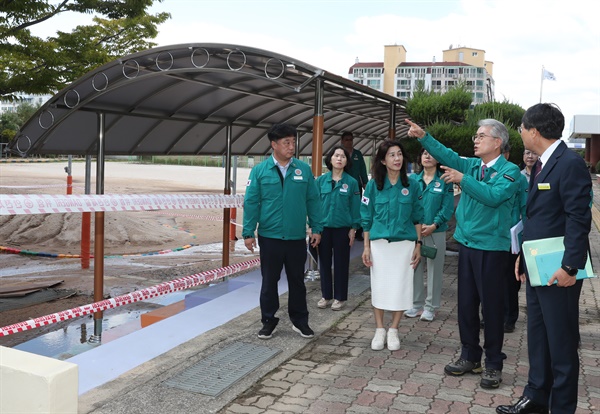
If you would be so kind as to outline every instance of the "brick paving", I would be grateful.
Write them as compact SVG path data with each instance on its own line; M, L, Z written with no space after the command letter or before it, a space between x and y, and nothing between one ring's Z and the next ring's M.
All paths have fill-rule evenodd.
M520 294L521 313L514 333L505 334L504 351L507 355L503 372L503 382L497 390L486 390L479 387L480 376L469 374L459 377L446 376L443 372L444 365L459 356L460 344L457 321L456 285L457 255L446 256L441 307L433 322L404 318L400 324L401 349L397 351L374 351L369 348L374 329L374 323L369 297L331 328L316 337L290 359L268 374L222 409L219 413L313 413L317 414L328 413L493 413L495 406L514 402L521 394L526 383L528 369L525 297L523 288ZM600 279L586 280L582 292L580 321L581 339L578 414L600 413ZM590 238L595 269L600 267L600 234L594 224ZM595 207L600 206L600 185L594 181ZM318 289L311 294L317 302Z
M198 336L113 380L79 397L79 412L96 414L197 413L245 414L326 413L424 413L493 414L497 405L511 403L521 395L527 379L528 367L525 297L524 288L520 294L520 315L515 332L505 335L504 352L508 355L504 365L503 382L497 390L486 390L479 387L480 376L470 374L460 377L446 376L443 371L445 365L459 356L460 344L457 322L456 284L457 255L447 255L441 307L433 322L404 318L400 326L401 348L397 351L371 351L370 342L375 329L370 302L370 291L365 289L366 271L358 256L351 263L351 291L357 292L350 297L346 308L338 312L317 309L316 304L320 297L319 282L307 282L308 300L311 307L310 324L317 333L313 339L307 340L293 333L285 316L287 312L287 294L282 295L281 322L272 340L264 341L257 338L260 315L258 307L215 329ZM242 378L217 397L167 387L162 384L222 348L239 341L259 344L280 350L279 354ZM600 413L600 278L584 281L580 304L581 366L579 389L578 414ZM594 179L594 224L590 235L592 258L597 273L600 266L600 183Z

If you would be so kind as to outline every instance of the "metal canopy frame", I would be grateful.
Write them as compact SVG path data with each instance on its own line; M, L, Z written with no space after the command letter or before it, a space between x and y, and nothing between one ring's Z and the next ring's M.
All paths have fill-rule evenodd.
M353 132L356 147L366 155L373 155L373 141L401 135L407 130L405 101L356 83L290 57L259 49L236 45L195 43L161 47L123 57L90 72L58 93L37 111L19 132L8 148L12 152L25 156L33 154L55 154L96 155L98 148L97 113L105 114L106 155L226 155L227 127L231 127L231 155L265 155L271 152L265 132L274 122L290 122L299 130L299 155L312 156L313 121L318 80L322 81L323 129L322 147L325 152L338 143L341 133L346 130Z

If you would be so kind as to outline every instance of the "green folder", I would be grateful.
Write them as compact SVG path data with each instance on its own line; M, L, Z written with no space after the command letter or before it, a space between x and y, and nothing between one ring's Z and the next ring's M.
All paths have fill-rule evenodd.
M561 266L564 253L564 237L551 238L527 241L522 244L523 254L527 268L530 283L532 287L542 286L546 286L553 275ZM576 276L577 280L596 277L593 273L589 254L584 268L579 270Z

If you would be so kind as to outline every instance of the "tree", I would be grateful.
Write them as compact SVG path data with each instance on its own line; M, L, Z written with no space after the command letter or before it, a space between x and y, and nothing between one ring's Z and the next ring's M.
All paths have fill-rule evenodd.
M460 84L443 94L425 90L418 87L413 96L407 103L406 108L411 119L424 127L441 142L462 156L474 157L471 137L477 130L477 124L480 119L492 118L504 123L509 131L510 155L510 160L518 165L522 162L523 145L520 135L517 130L525 110L520 106L507 101L501 102L492 101L477 105L473 108L469 109L473 97L465 85ZM421 146L413 140L408 140L405 146L410 159L415 160Z
M517 129L517 127L521 125L522 119L525 112L523 108L516 104L511 103L506 100L502 102L495 102L497 101L483 103L476 106L473 111L474 116L479 119L488 118L496 119L504 123L508 128Z
M472 93L461 83L442 94L438 92L425 90L422 83L418 85L412 98L407 101L406 110L412 120L425 128L436 138L462 155L468 155L469 147L472 155L472 143L470 139L465 141L465 137L471 137L474 132L463 126L467 119L469 110L472 100ZM422 146L415 140L407 140L404 144L410 161L415 161Z
M6 112L0 115L0 143L6 143L13 139L19 129L37 110L41 105L35 106L29 103L23 103L18 106L14 112Z
M419 124L426 125L430 125L438 121L446 121L460 123L464 121L467 111L472 103L472 95L463 82L443 93L425 90L423 84L419 82L412 98L407 102L406 109L414 121Z
M148 14L147 10L156 0L61 0L60 2L47 0L0 0L0 8L3 12L0 16L0 99L5 100L15 100L19 92L30 94L52 94L96 67L100 66L122 56L150 48L157 45L146 39L154 39L158 33L157 26L171 17L169 13ZM71 32L57 31L57 35L45 39L32 35L30 28L63 13L95 14L93 24L76 26Z

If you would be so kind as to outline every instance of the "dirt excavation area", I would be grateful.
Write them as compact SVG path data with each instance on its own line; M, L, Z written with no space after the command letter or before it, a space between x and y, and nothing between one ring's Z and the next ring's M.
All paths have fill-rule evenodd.
M82 269L81 258L47 257L57 255L81 255L82 213L58 213L54 214L0 215L0 244L4 253L0 254L0 327L61 311L93 302L94 260L90 261L90 269ZM105 212L104 297L114 297L181 277L222 267L223 250L223 209L198 209L192 210L130 211ZM226 170L216 167L154 165L119 162L106 162L104 194L223 194ZM66 194L66 160L61 162L19 163L0 163L0 198L8 194ZM13 346L58 327L52 325L0 338L0 345ZM244 249L242 240L228 243L230 264L245 262L258 256ZM73 195L84 194L85 174L85 162L73 162ZM237 169L236 194L243 194L250 169ZM94 251L94 212L91 216L91 255ZM95 177L96 165L92 164L91 192L95 193ZM243 214L240 208L237 212L237 221L241 223ZM241 226L235 226L237 237L241 239ZM24 251L28 254L11 254L6 251ZM39 286L43 287L32 294L26 292Z

